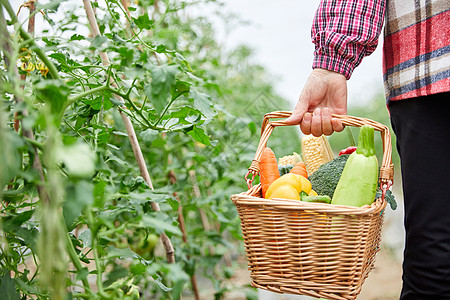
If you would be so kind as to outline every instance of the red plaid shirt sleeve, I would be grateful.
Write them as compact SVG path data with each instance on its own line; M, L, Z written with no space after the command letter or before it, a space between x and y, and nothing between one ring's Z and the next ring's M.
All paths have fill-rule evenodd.
M375 50L378 42L378 38L382 28L383 24L386 0L322 0L316 13L313 22L312 33L312 40L315 45L313 68L322 68L338 72L344 75L349 79L355 67L359 65L365 55L369 55Z

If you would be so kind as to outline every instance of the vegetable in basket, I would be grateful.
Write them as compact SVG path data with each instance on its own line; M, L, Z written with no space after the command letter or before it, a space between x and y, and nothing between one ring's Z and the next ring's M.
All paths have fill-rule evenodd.
M347 154L351 154L356 151L357 147L355 146L349 146L348 148L344 149L339 152L339 156L342 155Z
M331 161L320 166L318 170L308 177L312 185L312 188L320 195L324 195L328 196L332 198L337 185L343 171L345 165L350 155L348 154L338 156Z
M280 175L281 176L285 174L292 173L299 175L301 175L307 178L307 174L306 167L305 163L302 161L301 157L298 153L294 152L293 153L292 155L287 155L283 157L280 158L278 162L278 167Z
M260 160L260 179L261 183L262 195L265 199L266 192L269 187L276 179L280 177L278 167L277 161L274 153L271 148L267 147L263 150Z
M323 135L316 137L312 135L307 135L301 139L301 145L303 161L305 162L308 175L312 175L321 165L330 161L334 158L334 156L327 138Z
M344 205L360 207L364 205L370 205L374 201L377 188L378 178L378 161L375 155L374 136L374 128L365 124L360 130L357 149L349 156L332 198L331 204L340 205Z
M265 195L267 199L280 198L289 199L300 200L300 193L304 193L308 195L314 193L311 188L311 184L308 179L300 175L290 173L282 176L273 182L268 189ZM295 195L293 194L295 190Z
M279 158L278 164L281 166L286 165L296 165L297 163L302 161L301 157L298 153L294 152L293 153L292 155L287 155L283 157Z

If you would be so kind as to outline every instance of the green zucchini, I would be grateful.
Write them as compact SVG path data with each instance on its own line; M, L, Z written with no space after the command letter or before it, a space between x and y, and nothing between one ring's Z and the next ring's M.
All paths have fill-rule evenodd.
M331 204L340 205L344 205L360 207L364 205L370 205L375 200L378 178L378 161L375 155L374 136L374 128L365 124L360 130L357 150L351 154L347 161L332 198Z

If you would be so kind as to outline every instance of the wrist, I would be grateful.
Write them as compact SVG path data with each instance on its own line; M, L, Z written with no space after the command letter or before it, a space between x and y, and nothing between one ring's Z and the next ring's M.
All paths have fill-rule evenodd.
M340 78L346 80L347 80L346 76L343 74L336 71L326 69L322 68L314 68L312 72L314 74L324 76L330 76Z

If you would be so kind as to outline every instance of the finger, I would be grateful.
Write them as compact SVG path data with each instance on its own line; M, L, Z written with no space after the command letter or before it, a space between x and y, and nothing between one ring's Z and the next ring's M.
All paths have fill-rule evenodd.
M311 122L311 134L317 137L321 136L323 132L322 129L322 121L321 110L320 108L316 108L313 113L312 119Z
M308 112L303 115L302 123L301 121L300 125L301 131L306 135L312 134L311 133L311 123L312 117L311 113Z
M343 131L345 126L343 125L341 120L334 118L332 118L331 121L332 126L333 130L333 131L338 132L339 132Z
M297 103L295 108L291 116L286 119L285 122L292 125L299 124L301 122L305 112L306 112L307 108L307 104L304 102L300 100Z
M302 93L297 103L291 116L286 119L285 122L292 125L300 124L304 115L308 108L308 103L309 102L305 101L303 94L305 93Z
M322 130L323 134L327 135L331 135L333 133L333 129L331 120L332 120L329 108L326 107L322 109Z

